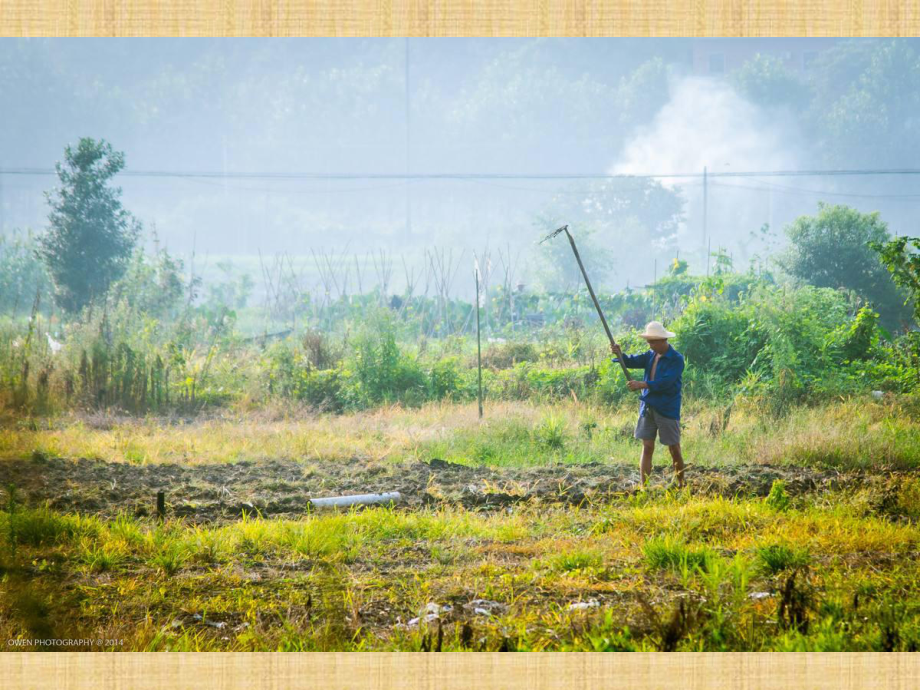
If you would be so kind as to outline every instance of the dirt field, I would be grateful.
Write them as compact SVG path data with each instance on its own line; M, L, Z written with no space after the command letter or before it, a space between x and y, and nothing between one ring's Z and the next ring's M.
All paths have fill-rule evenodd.
M53 510L110 517L123 511L140 517L154 511L156 492L166 491L168 513L197 524L237 520L244 511L266 517L295 517L307 511L309 498L354 494L399 491L403 497L403 506L410 509L443 504L488 511L506 508L520 502L569 504L596 503L637 489L638 471L634 465L593 463L526 468L471 467L433 459L429 462L401 463L360 459L324 462L283 459L213 464L133 464L85 459L47 458L37 453L31 458L0 463L0 485L14 484L21 502L34 507L47 501ZM789 494L834 490L882 479L885 475L760 465L738 465L720 468L688 466L685 475L693 493L729 496L766 496L776 478L784 480ZM658 465L653 474L653 486L663 486L671 481L671 467Z

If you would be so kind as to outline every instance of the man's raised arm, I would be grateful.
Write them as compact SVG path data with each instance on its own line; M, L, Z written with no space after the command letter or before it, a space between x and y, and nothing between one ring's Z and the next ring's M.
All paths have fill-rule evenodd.
M611 350L617 356L613 358L613 362L619 363L621 358L627 368L639 369L643 369L646 367L648 360L648 352L637 355L624 355L619 344L613 345L612 343Z

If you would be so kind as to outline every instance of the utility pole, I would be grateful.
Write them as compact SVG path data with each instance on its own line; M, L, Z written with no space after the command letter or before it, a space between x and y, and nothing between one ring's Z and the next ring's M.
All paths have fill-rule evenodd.
M270 206L269 199L269 193L267 190L263 196L263 220L262 225L264 234L263 237L269 237L270 230L269 225ZM248 251L248 238L245 244L246 244L246 251Z
M224 132L222 139L222 162L223 184L223 193L224 203L226 203L229 195L228 186L228 179L227 175L228 171L228 151L227 136Z
M410 95L410 47L408 36L405 40L405 121L406 125L405 150L405 168L407 177L410 173L410 144L411 140ZM411 239L412 230L411 217L411 180L407 179L405 191L405 202L406 206L405 217L406 224L405 229L407 241Z

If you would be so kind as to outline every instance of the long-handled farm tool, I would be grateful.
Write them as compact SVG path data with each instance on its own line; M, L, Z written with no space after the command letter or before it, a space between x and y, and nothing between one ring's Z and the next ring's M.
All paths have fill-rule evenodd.
M612 334L586 272L581 259L573 237L566 224L543 238L540 242L540 244L564 232L568 239L588 289L590 295L605 330L608 338L612 346L616 346L616 342ZM619 361L627 381L631 381L632 379L621 356Z

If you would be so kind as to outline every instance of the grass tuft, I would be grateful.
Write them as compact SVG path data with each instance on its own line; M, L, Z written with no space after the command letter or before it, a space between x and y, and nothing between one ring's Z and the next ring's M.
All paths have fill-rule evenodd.
M653 569L664 569L678 571L689 569L692 571L698 569L704 572L709 571L716 558L716 554L710 549L705 547L697 548L691 548L683 542L668 536L650 539L643 547L643 551L647 565Z
M787 570L808 566L810 559L808 553L802 549L795 549L783 544L772 544L755 549L756 557L762 570L769 574L775 574Z

